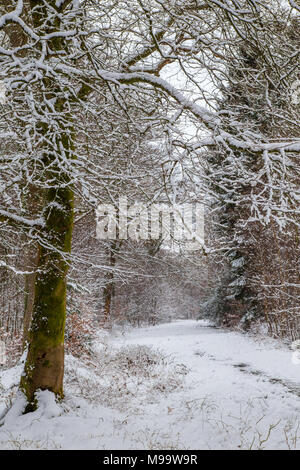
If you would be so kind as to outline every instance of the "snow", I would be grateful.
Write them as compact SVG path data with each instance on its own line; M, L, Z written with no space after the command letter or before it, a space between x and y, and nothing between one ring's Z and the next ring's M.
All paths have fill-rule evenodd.
M1 209L0 212L0 216L1 216L5 219L14 221L24 225L32 227L37 226L43 226L45 221L41 218L36 219L32 220L14 214Z
M204 321L180 320L175 322L141 329L132 329L123 334L114 330L110 335L101 333L94 347L92 361L87 362L70 356L66 357L66 370L65 399L58 405L50 392L38 393L39 409L35 412L23 416L24 398L18 393L0 431L0 449L22 448L31 449L211 449L300 449L299 431L300 389L300 363L293 360L293 351L279 342L269 339L261 339L236 332L214 328ZM0 416L11 396L13 387L17 385L22 368L21 364L12 369L0 371L0 389L5 397L0 400Z
M8 23L13 22L18 23L25 32L33 39L37 40L39 39L38 35L34 33L20 17L22 13L24 5L23 4L23 0L18 0L17 4L16 9L11 12L5 14L0 17L0 29L1 29Z
M20 15L21 15L23 8L23 0L18 0L17 6L15 10L9 13L7 13L1 17L0 18L0 27L2 27L4 26L6 22L13 21L18 21Z

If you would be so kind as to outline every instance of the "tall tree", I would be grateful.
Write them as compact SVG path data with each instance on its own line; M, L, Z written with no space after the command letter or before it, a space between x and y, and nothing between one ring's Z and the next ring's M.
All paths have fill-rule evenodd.
M215 211L219 212L217 232L222 241L230 269L224 271L222 295L215 295L215 301L219 303L219 320L230 322L230 315L235 321L239 320L248 328L252 321L266 321L272 334L296 337L299 327L295 321L297 308L295 302L299 286L299 270L295 261L299 247L297 242L299 221L296 201L288 205L289 216L284 212L287 208L286 203L292 188L297 191L299 176L299 169L296 163L297 154L290 154L289 165L274 156L255 155L251 152L242 150L233 156L231 152L215 149L208 159L208 177ZM276 33L273 40L274 55L283 63L285 57L290 57L289 63L290 71L284 82L281 74L267 63L263 54L243 45L227 65L228 73L228 82L223 88L223 100L220 105L224 113L234 115L241 128L246 127L271 139L285 138L288 134L297 135L299 128L296 108L292 104L290 93L293 81L297 80L297 31L299 27L296 18L290 18L284 10L279 19L267 18ZM279 31L282 37L278 41Z

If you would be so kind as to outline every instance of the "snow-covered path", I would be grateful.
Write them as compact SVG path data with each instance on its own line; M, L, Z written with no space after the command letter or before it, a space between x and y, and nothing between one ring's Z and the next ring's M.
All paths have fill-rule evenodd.
M213 328L202 322L183 320L172 323L134 330L124 336L116 335L107 339L106 348L125 351L138 345L160 348L173 364L167 375L162 367L150 378L156 385L149 388L146 383L148 379L126 377L122 384L112 374L104 385L93 378L93 372L74 359L69 359L65 404L57 406L45 395L40 402L46 405L30 415L20 416L15 405L4 426L0 428L0 448L34 448L133 449L300 449L300 365L293 364L291 351L272 340L257 340L245 335ZM20 367L0 374L0 380L7 390L18 378ZM181 382L176 383L171 391L167 383L174 381L176 370L180 371ZM95 346L95 360L103 354L103 345ZM110 402L115 387L123 398ZM85 387L90 387L90 397L86 397ZM109 395L105 398L105 386L109 388ZM160 381L163 386L156 394ZM102 376L106 373L102 366ZM97 395L97 386L101 392Z
M204 322L186 321L180 321L170 324L160 325L155 328L149 328L142 331L135 331L128 336L127 343L147 344L162 348L176 356L187 364L195 375L195 380L199 379L199 374L203 381L205 377L211 381L211 392L218 391L216 384L220 378L223 387L233 385L238 386L239 382L245 384L240 372L256 377L250 382L253 386L263 382L277 383L282 385L289 391L300 398L300 363L298 367L292 360L292 352L286 349L281 348L276 341L268 340L262 340L226 330L213 328ZM231 377L238 382L231 382Z
M293 364L291 351L280 347L276 341L255 339L241 334L210 327L203 322L187 321L179 321L169 325L161 325L141 331L134 331L126 338L126 342L152 345L164 349L186 364L190 369L184 390L173 397L174 402L170 404L173 413L183 422L180 426L180 435L183 443L194 448L270 448L300 448L300 365ZM187 411L179 407L180 403L186 405ZM268 437L270 430L270 436L265 444L261 442ZM166 423L172 428L169 418Z

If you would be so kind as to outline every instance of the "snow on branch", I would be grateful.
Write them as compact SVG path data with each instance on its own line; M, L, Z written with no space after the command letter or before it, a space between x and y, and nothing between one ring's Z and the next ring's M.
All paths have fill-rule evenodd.
M283 150L296 152L300 152L300 139L293 139L293 141L265 143L259 141L255 142L249 139L241 139L236 137L229 133L222 130L222 122L217 113L212 113L205 108L191 101L167 81L150 73L144 72L135 72L125 73L109 72L102 70L98 70L99 75L105 80L111 81L117 84L132 84L140 82L148 83L164 91L185 109L189 110L197 118L209 129L213 131L219 130L219 134L215 141L220 143L224 140L232 147L238 149L242 149L260 153L266 150L271 151L279 151Z
M0 221L7 221L11 223L15 223L29 227L42 227L44 224L44 220L41 218L39 218L31 220L24 217L19 216L15 214L13 214L4 210L0 209Z

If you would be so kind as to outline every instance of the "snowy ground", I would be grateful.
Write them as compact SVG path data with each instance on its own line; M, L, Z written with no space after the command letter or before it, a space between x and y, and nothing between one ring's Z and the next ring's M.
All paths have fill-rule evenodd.
M57 405L49 392L40 392L40 408L34 413L22 416L23 398L13 398L23 365L0 373L0 416L6 404L14 403L0 429L0 449L11 449L158 449L300 449L300 364L293 363L291 350L271 340L259 340L240 334L212 328L203 322L181 320L173 323L133 330L126 334L101 335L95 347L92 361L88 364L71 357L67 357L65 399L62 404Z

